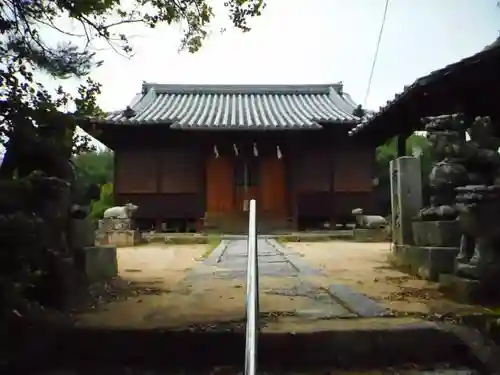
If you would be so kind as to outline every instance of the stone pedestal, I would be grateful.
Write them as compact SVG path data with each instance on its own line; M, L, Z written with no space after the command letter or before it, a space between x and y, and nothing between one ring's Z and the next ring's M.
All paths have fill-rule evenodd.
M415 245L420 246L449 247L459 247L461 238L461 229L457 220L451 221L415 221L412 223L413 231L413 240Z
M458 254L459 249L456 247L438 247L426 246L404 245L397 245L393 244L392 249L391 257L390 261L398 268L403 268L411 274L415 275L427 280L438 281L442 274L453 274L455 266L455 259Z
M98 230L104 232L108 231L121 230L130 230L135 229L133 223L132 219L128 218L121 219L117 218L105 218L107 219L103 219L99 220L98 225Z
M114 230L104 232L98 231L96 234L96 245L110 245L114 246L123 247L134 246L142 243L141 233L137 230Z
M141 235L139 231L134 229L133 221L129 218L122 219L112 218L99 220L98 229L95 234L96 238L95 244L100 245L110 245L122 247L130 246L134 246L141 243Z
M87 282L91 283L95 282L108 280L118 275L117 251L115 246L90 246L79 250L77 254L79 267L84 272Z

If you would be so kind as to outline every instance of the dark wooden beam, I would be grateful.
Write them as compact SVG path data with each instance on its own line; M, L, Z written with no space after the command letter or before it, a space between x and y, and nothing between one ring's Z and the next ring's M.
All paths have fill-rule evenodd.
M406 154L406 141L408 137L408 135L406 134L402 134L397 136L397 157L405 156Z

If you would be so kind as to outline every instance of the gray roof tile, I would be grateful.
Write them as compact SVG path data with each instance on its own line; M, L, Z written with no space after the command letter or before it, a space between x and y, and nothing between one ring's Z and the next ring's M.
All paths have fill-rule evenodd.
M127 117L125 111L119 111L108 114L104 123L138 124L165 123L173 128L192 129L237 129L241 130L305 128L321 128L321 123L334 122L356 122L360 119L352 114L356 106L350 96L342 91L342 83L323 85L178 85L144 84L142 93L137 96L130 106L132 115Z

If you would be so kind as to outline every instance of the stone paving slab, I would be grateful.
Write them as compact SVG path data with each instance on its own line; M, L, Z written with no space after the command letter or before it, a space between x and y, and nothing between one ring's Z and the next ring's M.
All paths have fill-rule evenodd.
M266 257L279 257L283 260L283 256L282 255L275 252L260 252L260 250L258 254L259 258ZM227 258L236 259L240 258L247 259L247 254L245 253L239 253L237 254L228 254L224 257Z
M328 288L328 292L333 296L344 302L344 304L348 306L358 314L364 317L376 317L385 316L389 314L387 310L371 299L362 294L355 291L347 285L337 284L339 285L330 285Z
M193 274L189 275L189 279L194 281L202 279L202 278L211 277L218 279L240 279L244 281L246 277L246 269L241 269L225 270L221 270L213 273L208 276L200 274ZM289 269L283 268L278 270L283 277L298 277L299 272ZM259 271L259 275L269 277L275 277L277 272L277 268L268 269L264 268Z
M224 268L230 268L234 264L244 263L247 264L247 256L229 256L224 258L224 260L218 263L218 266ZM272 255L263 256L259 254L258 257L258 264L260 265L268 263L277 263L275 262L290 263L287 259L281 255L272 254Z
M374 317L386 315L387 311L381 307L374 301L345 285L334 285L326 289L320 288L307 280L308 277L321 275L321 271L311 266L303 260L299 253L293 251L272 238L259 236L257 243L258 255L259 275L263 277L287 277L293 279L293 283L285 288L262 288L260 292L267 295L284 296L292 298L307 298L310 302L310 306L306 309L302 308L295 311L296 315L319 319L353 317ZM241 279L243 283L246 277L247 261L247 240L243 237L236 237L229 239L223 240L220 245L204 263L216 267L211 273L202 275L195 270L190 278L210 277L224 280Z

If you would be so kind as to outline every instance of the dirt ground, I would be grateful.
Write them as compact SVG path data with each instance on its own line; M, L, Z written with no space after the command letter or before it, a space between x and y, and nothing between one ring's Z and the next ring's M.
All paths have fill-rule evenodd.
M170 328L224 321L243 321L245 314L245 279L219 279L213 277L214 267L202 264L203 255L208 249L208 245L173 245L154 244L150 245L118 249L119 278L113 282L108 289L108 293L117 296L111 301L107 298L95 308L76 315L77 325L123 328ZM291 297L275 295L261 294L260 303L260 312L272 315L285 315L289 312L306 306L310 301L304 297ZM281 278L261 277L260 282L261 289L272 288L287 288L295 281L291 278ZM196 274L191 272L196 267Z
M245 280L213 277L217 268L203 264L202 259L210 245L176 245L153 244L129 248L119 248L118 253L119 277L108 285L104 297L91 308L75 315L77 325L117 328L180 328L210 324L214 322L243 322L245 314ZM386 307L401 314L440 314L477 310L471 306L460 305L447 300L437 289L436 284L412 277L388 267L389 243L361 243L334 241L332 242L294 243L286 244L292 251L300 253L306 263L322 270L323 276L307 276L304 280L320 287L326 287L332 284L347 284ZM260 310L270 321L268 328L274 330L301 330L294 312L308 309L312 299L301 296L289 296L260 293ZM260 290L293 288L298 278L284 277L260 277ZM313 325L318 329L332 323L317 321ZM306 325L311 328L311 321Z
M442 314L469 311L476 311L477 307L455 303L446 298L438 289L437 283L419 279L390 267L387 260L390 252L390 243L360 243L344 241L333 241L335 242L293 243L287 243L288 247L301 254L305 262L322 270L325 276L315 277L314 281L320 285L339 284L344 284L352 286L358 291L378 302L383 306L400 313Z

